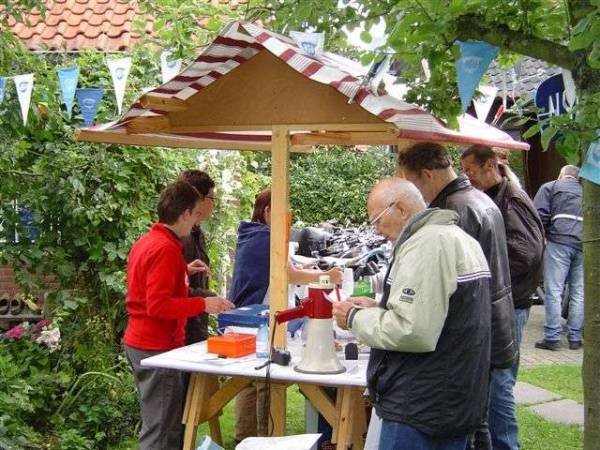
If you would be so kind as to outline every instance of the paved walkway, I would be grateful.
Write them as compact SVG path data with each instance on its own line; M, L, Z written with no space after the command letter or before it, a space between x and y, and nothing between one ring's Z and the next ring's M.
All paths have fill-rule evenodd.
M583 405L569 399L565 399L557 394L527 383L518 382L515 388L515 398L517 404L526 406L530 410L541 416L548 421L566 424L583 426L584 416ZM526 327L521 348L521 367L531 367L555 364L567 364L582 365L583 349L577 350L569 350L566 337L563 332L562 341L562 348L558 351L551 351L534 348L535 341L543 339L544 333L544 305L536 305L531 308L529 320Z
M558 351L553 351L538 349L534 347L536 341L543 339L544 335L544 305L536 305L531 308L529 320L526 326L522 344L521 345L521 367L531 367L543 365L558 364L572 364L581 365L583 357L583 349L577 350L569 350L566 336L563 332L562 341L562 348Z

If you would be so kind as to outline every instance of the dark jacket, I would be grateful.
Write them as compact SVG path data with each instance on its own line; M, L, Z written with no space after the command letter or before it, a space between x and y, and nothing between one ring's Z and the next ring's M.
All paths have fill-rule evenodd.
M194 226L190 235L182 238L184 255L187 264L198 258L210 267L210 261L206 249L206 244L204 234L200 227ZM186 345L206 340L208 337L208 313L203 313L198 316L189 319L186 328ZM201 272L189 276L189 296L194 297L198 296L203 297L215 296L216 294L208 288L208 276L206 272Z
M556 181L546 183L541 186L534 199L534 204L538 211L546 233L547 241L566 245L581 250L583 234L582 199L582 186L575 178L564 178Z
M479 242L490 266L491 278L492 327L491 362L492 368L507 368L512 366L518 354L518 348L515 337L515 316L511 290L509 264L507 251L505 230L502 216L498 208L486 194L474 188L466 177L460 176L448 184L428 206L454 210L459 214L459 226Z
M487 408L490 348L490 273L479 245L451 222L444 225L435 225L426 231L436 210L428 210L425 217L421 216L418 222L411 221L406 227L396 245L397 250L386 274L381 308L397 310L387 302L392 289L402 289L402 280L390 279L396 265L412 267L419 264L419 246L417 233L427 233L428 245L435 246L443 256L430 263L430 272L420 270L413 281L416 291L421 284L416 278L421 277L430 281L439 278L443 287L452 285L441 281L452 275L453 289L435 288L432 293L449 297L447 314L434 350L421 352L395 351L372 348L367 373L369 392L379 416L386 420L405 423L430 436L437 438L459 437L472 433L485 417ZM404 302L432 301L430 292L425 299L413 290ZM354 320L358 320L362 311L357 312Z
M544 243L544 233L542 224L537 211L528 195L518 186L504 178L502 182L486 192L494 201L500 210L503 216L506 234L513 301L516 309L526 309L531 307L531 296L539 285L541 280Z
M263 303L269 285L270 263L270 230L268 226L262 223L241 221L238 230L238 240L236 249L232 283L230 297L232 302L238 307L247 305Z

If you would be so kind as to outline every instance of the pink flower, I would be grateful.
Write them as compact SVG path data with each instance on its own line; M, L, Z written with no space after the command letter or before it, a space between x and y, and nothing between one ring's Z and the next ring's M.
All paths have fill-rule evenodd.
M9 339L13 339L17 340L22 338L23 337L25 333L25 329L21 325L17 325L6 332L4 333L4 337Z
M36 331L40 331L51 323L50 322L48 319L44 319L36 323L35 328Z

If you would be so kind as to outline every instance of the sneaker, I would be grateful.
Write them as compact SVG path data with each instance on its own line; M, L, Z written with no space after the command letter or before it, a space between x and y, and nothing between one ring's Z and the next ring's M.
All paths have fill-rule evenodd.
M569 341L569 349L572 350L576 350L580 349L583 345L582 341Z
M535 348L541 349L548 350L556 351L560 349L560 342L558 341L548 341L544 339L535 343Z

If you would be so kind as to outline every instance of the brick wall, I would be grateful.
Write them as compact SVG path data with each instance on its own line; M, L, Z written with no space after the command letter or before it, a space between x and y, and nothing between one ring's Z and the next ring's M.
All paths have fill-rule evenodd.
M14 272L11 266L5 265L0 265L0 295L7 293L11 297L17 294L22 292L22 289L18 285L15 278ZM41 299L43 298L44 290L33 291L34 296ZM56 283L50 283L51 285Z

